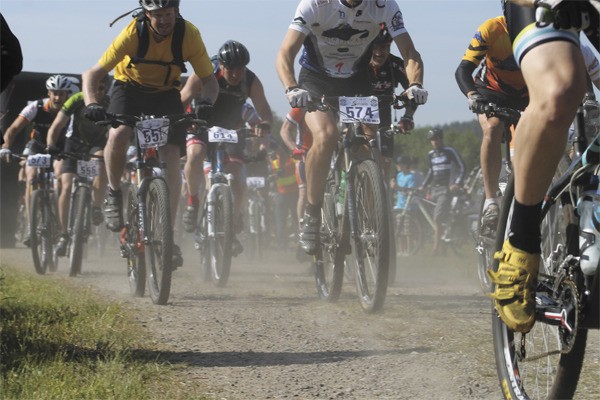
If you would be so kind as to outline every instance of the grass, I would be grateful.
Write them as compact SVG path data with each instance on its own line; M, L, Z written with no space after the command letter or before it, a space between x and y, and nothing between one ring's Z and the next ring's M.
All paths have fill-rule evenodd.
M152 346L139 325L119 304L106 302L90 291L63 286L57 281L24 273L3 265L0 275L0 399L11 399L206 399L196 392L201 388L181 385L177 377L180 366L173 366L161 361L161 352Z

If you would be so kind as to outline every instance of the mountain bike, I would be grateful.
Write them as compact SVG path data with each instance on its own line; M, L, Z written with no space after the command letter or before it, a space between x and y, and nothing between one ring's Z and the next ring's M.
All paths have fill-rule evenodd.
M201 253L201 262L204 279L212 281L215 286L222 287L226 285L230 274L232 254L233 226L234 221L233 210L233 193L231 187L233 175L224 172L225 159L227 155L226 144L236 143L247 136L251 135L250 129L245 128L237 130L230 130L219 127L208 127L199 124L198 128L207 131L209 144L208 149L208 158L211 164L211 168L208 175L209 183L209 188L206 192L199 224L196 230L196 247Z
M336 301L340 295L344 274L344 267L347 254L352 261L348 263L353 266L357 291L362 309L369 314L382 309L388 286L389 258L389 202L381 169L376 161L380 156L376 137L368 139L364 132L363 123L378 124L378 98L373 97L325 97L310 106L308 111L314 110L338 112L342 122L346 124L345 128L340 134L339 144L332 157L327 177L321 212L321 221L319 244L316 254L313 258L316 284L319 295L323 300L331 302ZM389 96L396 107L400 107L401 97ZM337 106L331 104L335 101L339 102Z
M478 258L478 275L481 289L483 293L490 293L493 289L493 285L486 271L492 268L493 260L493 255L495 247L496 226L487 226L482 224L482 218L484 210L485 194L484 191L479 207L479 216L477 226L476 250ZM488 118L495 117L503 121L505 126L504 135L502 140L505 148L502 172L500 176L498 196L504 195L507 183L512 174L511 150L510 145L512 138L512 133L511 128L517 125L521 114L518 110L498 106L491 102L486 108L485 114ZM481 177L481 183L483 186L483 178Z
M27 156L25 165L37 168L37 174L32 184L37 188L31 192L30 205L30 217L29 221L30 231L30 244L34 266L37 273L42 275L49 271L56 271L58 267L58 258L54 253L54 247L57 243L60 236L60 226L58 218L57 195L53 187L54 180L53 175L53 157L48 154L37 154ZM13 155L17 159L23 158L24 156Z
M266 243L266 202L260 190L266 186L266 178L261 176L246 177L246 185L248 189L248 201L247 206L248 224L247 228L251 245L250 250L256 260L261 260L263 256L263 249Z
M67 250L69 257L69 276L74 277L81 273L82 267L82 260L87 242L92 233L92 182L95 177L99 175L99 168L104 168L99 162L103 157L90 154L63 153L58 157L63 158L71 158L77 160L77 173L73 178L68 213L68 225L69 242Z
M588 329L599 329L600 287L597 261L583 268L580 247L580 238L582 227L590 225L592 216L588 214L584 219L576 209L590 192L598 192L598 183L592 183L592 178L600 174L599 161L600 135L587 147L582 121L578 121L579 137L575 139L576 156L567 171L550 186L542 208L542 251L536 290L536 322L530 333L522 334L509 330L493 308L492 315L492 328L497 372L505 399L572 398L576 389L584 358ZM512 178L506 189L499 222L496 249L500 249L508 234L511 219L514 194L514 183ZM498 267L498 260L492 265L495 271Z
M145 287L147 280L149 294L154 304L165 305L168 300L171 287L172 269L173 231L171 223L168 186L164 178L166 165L158 159L158 149L167 143L168 134L173 126L197 121L193 114L177 114L158 117L153 116L111 115L102 124L109 124L113 126L125 125L133 128L137 157L132 166L137 177L136 184L128 185L125 196L127 202L124 206L125 225L120 235L120 252L122 257L127 259L129 285L132 295L140 297L144 295Z

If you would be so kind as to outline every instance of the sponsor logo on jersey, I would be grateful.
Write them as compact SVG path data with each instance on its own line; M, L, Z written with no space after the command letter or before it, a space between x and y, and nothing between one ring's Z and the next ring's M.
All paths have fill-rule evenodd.
M342 41L347 42L353 39L358 35L358 39L363 39L369 36L369 30L359 30L352 28L349 24L345 23L340 25L335 28L327 30L322 33L322 36L326 38L333 38L338 39Z
M301 17L297 17L293 19L292 24L298 25L300 26L304 26L306 25L306 21Z
M317 6L320 7L324 6L330 3L332 1L330 0L317 0Z
M404 24L402 14L399 10L394 16L392 19L392 29L393 31L397 31L405 28Z

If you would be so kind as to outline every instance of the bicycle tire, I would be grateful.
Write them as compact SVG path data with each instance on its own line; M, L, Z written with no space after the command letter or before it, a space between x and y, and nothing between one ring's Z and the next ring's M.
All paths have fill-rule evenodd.
M492 269L493 261L493 256L495 248L495 237L482 233L482 218L485 200L485 196L482 196L480 204L477 225L477 241L476 245L477 259L477 269L480 287L484 295L493 291L493 285L487 273L487 270Z
M374 160L364 160L356 165L356 173L354 179L355 188L357 231L351 243L353 247L352 256L356 273L356 285L360 304L363 310L368 313L379 312L383 307L388 285L389 261L389 223L387 202L385 189L381 172Z
M146 282L146 270L142 239L140 236L138 216L138 204L137 189L135 185L127 185L125 192L126 205L124 218L126 222L125 233L125 243L121 245L128 246L127 253L127 262L128 280L131 294L135 297L143 297L145 292Z
M583 362L588 331L581 329L577 331L573 345L570 352L561 355L559 345L560 341L557 327L548 325L538 321L529 333L525 335L514 332L507 328L498 315L494 307L492 307L492 329L497 372L504 399L553 399L572 398L576 389ZM501 249L509 227L512 214L512 207L514 196L514 181L511 179L506 188L503 204L500 215L496 245L496 249ZM548 234L543 239L542 248L543 252L555 247L556 235ZM519 351L516 347L521 341L525 342L527 358L519 360ZM544 352L538 356L534 351L539 348ZM494 260L493 267L495 271L498 267L498 261ZM541 263L540 270L546 268L546 264ZM554 351L559 354L548 354ZM557 349L549 347L553 344ZM546 254L542 254L543 261Z
M147 269L147 277L149 294L154 304L163 305L167 303L170 293L172 273L172 265L173 233L171 225L169 203L169 194L166 182L161 178L153 178L149 183L145 194L146 210L146 235L149 240L144 247L145 261Z
M341 219L336 215L337 189L336 180L334 175L335 171L330 170L327 178L321 211L320 244L317 253L313 258L316 288L320 298L328 302L334 302L338 300L340 295L343 282L344 274L345 254L340 248L343 230L339 226Z
M214 224L214 235L208 238L208 254L209 260L211 281L217 287L224 287L227 283L230 274L232 254L233 224L233 199L230 187L226 185L217 185L212 188L214 191L214 214L213 218Z
M408 214L404 215L399 215L395 224L395 238L396 242L395 246L398 256L405 257L413 256L419 252L423 244L424 230L421 221L414 215Z
M199 247L200 255L201 273L201 277L204 282L209 282L211 279L211 269L210 264L209 249L207 221L207 202L205 198L204 205L202 215L200 221L199 231L199 235L200 239L198 243Z
M71 238L69 264L69 276L74 277L81 273L81 268L83 256L85 240L85 218L89 209L91 201L91 195L90 191L87 187L81 186L76 188L73 200L74 213L73 224L71 228Z
M46 251L48 251L48 240L45 236L47 232L45 225L47 218L47 212L44 203L44 194L42 189L32 191L30 202L30 245L34 267L38 274L43 275L47 272L48 267Z

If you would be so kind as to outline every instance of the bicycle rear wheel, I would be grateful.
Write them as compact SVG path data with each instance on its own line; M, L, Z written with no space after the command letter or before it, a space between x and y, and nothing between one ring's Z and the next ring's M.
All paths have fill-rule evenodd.
M138 217L138 204L137 189L135 185L128 185L125 191L126 197L126 204L124 217L126 222L125 230L121 245L122 251L124 251L127 257L127 267L130 292L134 297L141 297L144 295L146 283L146 270L142 239L140 235Z
M377 164L372 160L365 160L356 165L356 174L354 179L356 199L356 213L357 223L355 236L351 242L353 246L352 256L356 273L356 283L360 303L364 311L368 313L376 312L382 309L388 286L389 258L389 223L387 201L381 172Z
M75 189L73 201L73 207L74 213L73 224L71 228L71 236L69 264L69 276L74 277L81 272L81 268L83 256L83 250L85 242L85 219L87 215L89 215L91 200L91 193L87 187L82 186Z
M51 242L51 238L47 236L49 232L47 227L48 219L47 210L44 204L44 194L42 190L36 190L31 193L30 206L30 244L34 266L37 273L42 275L46 273L49 265L48 261L51 256L52 249Z
M482 226L482 219L485 196L483 196L479 208L479 216L477 224L477 238L476 247L478 268L477 267L480 286L484 294L489 293L493 291L493 285L487 273L487 270L492 269L493 260L493 256L495 248L495 233L488 227Z
M538 320L528 334L514 332L507 328L493 308L492 313L492 326L496 364L500 384L505 399L553 399L572 398L576 388L583 362L588 331L581 329L575 332L575 336L569 338L569 348L565 348L565 329L547 324ZM543 216L542 229L542 258L539 279L543 279L544 275L556 278L557 271L555 267L560 262L555 256L561 257L559 253L553 254L559 245L565 245L565 235L561 234L556 218L562 218L555 204L550 212ZM496 243L496 249L500 250L504 240L507 236L511 218L514 193L514 183L511 179L505 191L503 206L501 210ZM496 259L493 264L494 271L499 267Z
M330 171L327 179L321 212L320 243L317 253L313 258L314 262L315 280L318 293L321 299L330 302L335 302L339 298L343 281L344 275L345 254L340 248L340 243L342 236L340 227L338 226L340 221L336 215L336 183L334 171Z
M409 212L405 214L399 214L395 220L395 238L396 242L395 247L398 255L405 257L414 255L419 251L422 246L424 233L421 223L417 217Z
M152 178L148 185L147 192L145 197L146 205L146 235L149 241L144 245L145 262L148 269L147 275L149 294L154 304L163 305L167 303L170 294L172 271L172 265L173 233L171 225L169 205L169 195L166 182L160 178Z
M214 285L218 287L226 286L230 273L232 253L233 225L233 202L231 190L228 185L218 185L213 187L214 193L213 219L214 227L214 236L208 237L208 260L210 264L211 279Z

